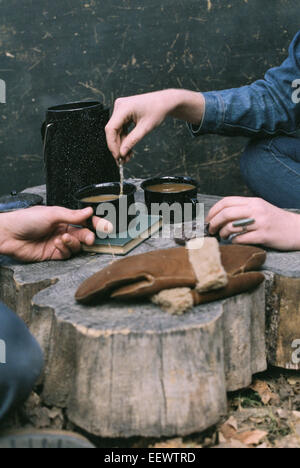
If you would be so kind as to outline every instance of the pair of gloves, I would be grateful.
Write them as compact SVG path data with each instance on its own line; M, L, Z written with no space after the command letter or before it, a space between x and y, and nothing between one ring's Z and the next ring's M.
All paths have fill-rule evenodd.
M85 281L79 288L75 296L77 301L84 304L104 302L107 298L123 301L145 298L149 298L168 312L174 314L181 314L195 305L206 303L222 299L254 289L264 281L264 275L257 271L265 263L266 255L264 250L252 246L232 245L220 246L215 238L193 239L184 247L153 251L140 255L128 257L115 262Z

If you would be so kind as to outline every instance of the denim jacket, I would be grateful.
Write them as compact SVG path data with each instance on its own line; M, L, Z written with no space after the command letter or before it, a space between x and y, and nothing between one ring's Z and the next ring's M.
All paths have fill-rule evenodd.
M280 134L299 135L300 119L300 30L290 45L288 57L281 66L269 70L266 74L264 79L259 80L248 86L234 89L204 93L206 105L203 120L200 126L189 125L191 131L194 136L210 133L231 136L243 136L250 137L258 135L275 135Z

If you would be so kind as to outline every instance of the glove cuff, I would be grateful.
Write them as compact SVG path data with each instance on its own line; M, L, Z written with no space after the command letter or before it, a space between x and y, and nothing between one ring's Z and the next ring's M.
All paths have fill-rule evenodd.
M198 239L193 239L187 243L186 247L188 251L189 261L194 271L196 278L197 278L196 291L200 293L212 290L217 290L226 287L228 284L228 277L222 263L218 241L214 238L200 238Z
M191 288L176 288L169 290L164 290L157 294L152 297L151 300L153 303L159 306L166 312L172 315L182 315L188 310L193 308L194 304L194 297Z

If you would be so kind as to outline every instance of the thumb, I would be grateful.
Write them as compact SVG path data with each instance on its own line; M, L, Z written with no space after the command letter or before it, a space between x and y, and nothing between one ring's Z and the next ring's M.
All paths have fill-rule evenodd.
M138 122L136 126L124 139L121 146L120 151L122 157L124 157L128 155L137 144L138 143L152 130L151 125L150 127L148 123L141 121L139 122Z

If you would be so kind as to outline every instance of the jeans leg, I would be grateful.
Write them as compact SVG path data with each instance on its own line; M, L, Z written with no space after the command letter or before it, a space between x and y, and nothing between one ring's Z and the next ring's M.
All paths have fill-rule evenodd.
M281 208L289 208L300 209L300 139L294 137L280 136L278 137L259 140L257 139L250 142L241 158L240 164L241 172L245 181L248 186L256 195Z
M41 373L43 365L43 359L42 352L37 342L29 332L24 323L8 308L4 304L0 303L0 421L8 412L8 411L27 398Z

